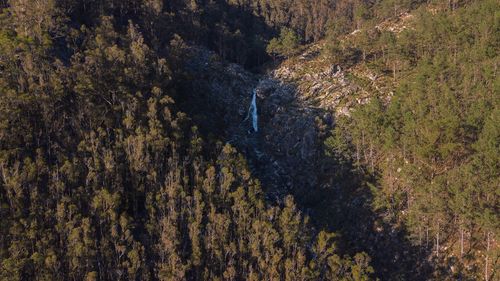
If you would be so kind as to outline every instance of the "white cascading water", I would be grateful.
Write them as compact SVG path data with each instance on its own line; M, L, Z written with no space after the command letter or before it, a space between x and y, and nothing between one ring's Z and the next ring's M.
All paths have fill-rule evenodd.
M254 88L253 93L253 95L249 110L249 116L251 113L252 117L252 122L253 128L255 132L258 132L258 116L256 100L256 92Z

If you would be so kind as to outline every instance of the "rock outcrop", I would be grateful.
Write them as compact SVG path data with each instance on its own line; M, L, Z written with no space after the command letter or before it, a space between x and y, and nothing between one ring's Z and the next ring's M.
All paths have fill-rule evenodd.
M310 190L323 184L318 177L324 169L322 144L327 133L334 126L335 118L341 115L349 115L353 105L367 102L368 97L365 92L348 78L348 74L340 65L329 65L322 60L318 51L312 47L295 61L286 62L268 75L258 75L247 71L238 65L224 63L206 50L193 50L191 59L186 66L187 76L195 80L188 83L198 88L192 93L204 93L204 98L197 97L190 100L203 100L203 106L211 109L196 123L214 126L210 124L225 124L214 129L223 130L226 141L237 147L248 159L254 171L264 184L269 196L279 198L284 194L296 189ZM252 120L248 113L254 90L256 94L256 103L258 110L258 133L253 128Z

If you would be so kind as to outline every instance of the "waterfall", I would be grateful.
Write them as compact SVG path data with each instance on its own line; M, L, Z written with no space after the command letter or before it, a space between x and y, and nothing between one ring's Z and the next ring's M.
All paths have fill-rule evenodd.
M252 115L252 125L255 132L258 132L258 116L256 100L256 91L254 88L253 93L253 95L251 103L249 109L249 116Z

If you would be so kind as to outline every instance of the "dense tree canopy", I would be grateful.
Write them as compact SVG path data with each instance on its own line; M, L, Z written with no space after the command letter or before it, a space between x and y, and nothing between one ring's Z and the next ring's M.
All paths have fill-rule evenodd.
M493 267L498 266L498 248L492 247L493 237L498 237L499 224L499 182L500 144L498 126L500 93L498 74L499 32L498 11L500 7L497 1L478 1L469 5L459 6L454 3L444 11L436 12L424 7L414 12L413 26L397 34L387 31L374 33L374 44L367 45L362 33L351 40L363 48L364 57L370 56L369 64L380 71L393 74L395 93L389 103L377 97L368 105L360 107L353 113L353 117L345 127L345 139L352 139L353 145L352 156L360 165L372 170L380 179L376 181L374 206L385 213L386 219L401 222L408 230L412 242L431 254L439 263L457 266L469 266L458 271L456 278L487 279L496 276ZM333 152L339 146L332 137L327 144Z
M108 0L0 0L0 280L371 280L380 275L392 280L407 280L424 276L438 280L492 280L498 277L500 134L500 82L498 71L500 44L499 2L495 0L466 1L374 0ZM196 124L211 108L187 90L206 94L185 71L193 49L204 49L212 61L233 62L256 71L272 58L286 59L297 55L307 44L321 41L323 60L333 66L368 68L382 77L384 89L355 88L370 91L370 102L354 107L347 117L338 117L326 141L313 139L324 152L319 160L326 171L315 171L327 184L312 190L297 189L272 201L242 154L219 132ZM390 239L399 235L412 246L396 253ZM414 260L434 265L425 275L415 275ZM385 28L382 23L392 23L410 19L397 29ZM312 220L302 210L317 215Z
M0 3L4 7L0 20L0 280L330 280L335 277L350 280L364 280L373 273L368 256L362 252L352 257L337 255L334 233L311 230L307 219L295 205L292 197L286 197L281 205L266 203L259 181L252 176L243 157L232 147L212 140L207 144L192 121L174 104L178 94L172 85L177 78L175 64L182 62L182 39L173 33L186 33L189 27L199 25L199 29L186 39L194 40L213 25L203 22L204 13L215 13L220 8L194 1L129 1L35 1L14 0ZM223 57L232 48L224 44L246 44L248 38L230 41L239 36L237 31L229 30L211 40ZM214 33L225 31L225 26L220 26ZM228 57L238 60L237 53Z

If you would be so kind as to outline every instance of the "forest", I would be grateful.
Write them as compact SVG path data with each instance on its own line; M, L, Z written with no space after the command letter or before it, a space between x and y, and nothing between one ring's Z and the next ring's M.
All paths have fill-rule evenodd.
M0 0L0 281L59 280L353 280L497 280L500 276L500 74L500 2L494 0L43 0ZM364 95L345 106L345 115L322 105L331 99L331 86L319 103L307 104L303 84L316 79L323 83L338 83L344 92ZM315 62L306 71L317 72L325 65L334 70L326 74L292 73L293 66L305 69L306 62ZM295 80L278 79L277 73L285 68ZM253 113L259 127L248 125Z

